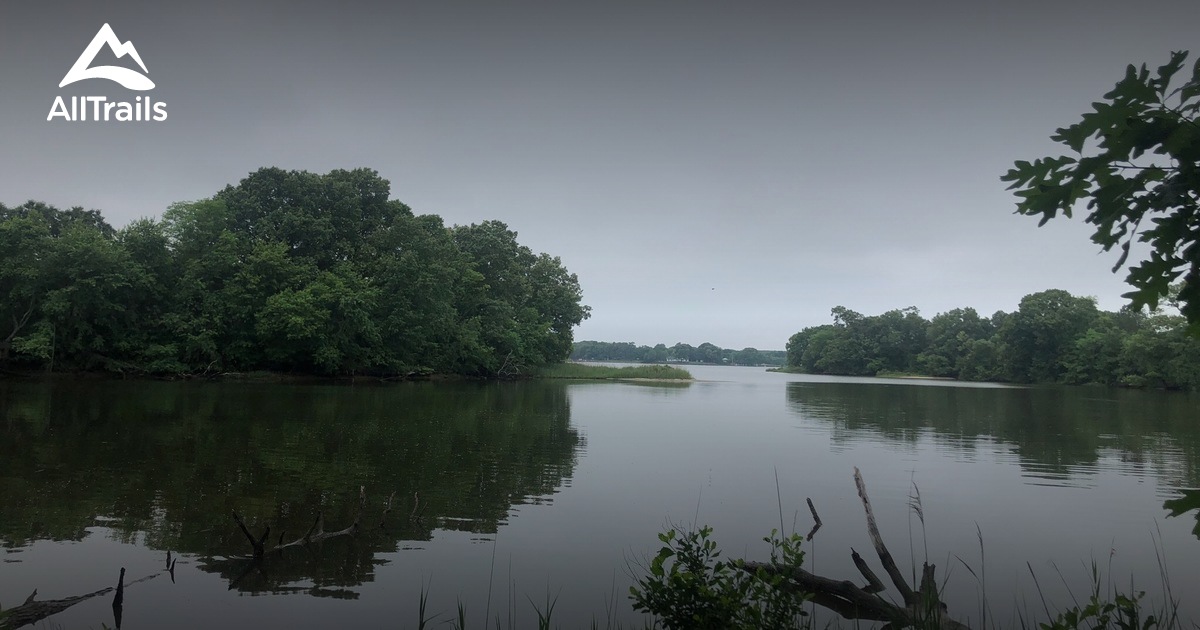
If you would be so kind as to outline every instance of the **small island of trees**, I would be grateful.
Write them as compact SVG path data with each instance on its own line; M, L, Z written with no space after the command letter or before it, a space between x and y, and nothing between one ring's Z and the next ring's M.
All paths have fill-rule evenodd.
M531 251L500 221L448 227L435 215L419 215L390 196L389 183L370 169L336 170L324 175L265 167L208 199L171 205L160 220L142 219L116 230L96 210L61 210L35 200L12 208L0 205L0 369L88 371L165 375L204 375L261 370L318 375L402 375L440 373L487 376L524 374L536 367L565 360L572 347L573 327L589 316L577 278L556 257Z

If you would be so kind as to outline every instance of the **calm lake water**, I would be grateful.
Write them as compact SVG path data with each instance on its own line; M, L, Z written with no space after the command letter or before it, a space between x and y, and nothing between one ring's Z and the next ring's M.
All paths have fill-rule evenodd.
M772 374L756 368L698 367L692 384L530 382L514 383L409 383L374 386L129 382L0 382L0 607L15 607L36 588L40 599L66 598L113 585L122 566L128 581L157 576L126 587L124 628L415 628L420 594L428 592L428 612L448 622L461 599L472 627L500 618L506 627L530 627L548 597L556 600L553 617L563 628L641 620L627 604L631 574L660 546L655 535L669 524L708 523L727 555L764 559L762 537L780 525L779 485L786 528L807 532L812 524L804 499L811 496L825 525L807 547L810 571L861 582L849 558L852 545L876 566L852 478L855 465L862 470L883 535L904 569L927 556L948 579L947 596L953 616L977 624L982 586L969 570L986 574L989 618L1006 625L1019 609L1040 617L1042 605L1029 573L1033 569L1052 608L1087 594L1092 561L1123 586L1132 578L1153 597L1160 593L1159 556L1186 616L1200 621L1200 542L1193 534L1195 512L1169 519L1162 502L1200 484L1200 398L1184 394L1083 388L1023 388L953 383ZM367 497L359 534L286 551L247 571L250 546L230 515L238 511L256 536L270 525L269 543L302 537L321 511L328 532L349 526L358 508L360 486ZM95 628L114 625L109 597L96 597L48 619L42 627ZM918 487L925 525L908 506ZM168 550L178 559L173 579L163 571Z

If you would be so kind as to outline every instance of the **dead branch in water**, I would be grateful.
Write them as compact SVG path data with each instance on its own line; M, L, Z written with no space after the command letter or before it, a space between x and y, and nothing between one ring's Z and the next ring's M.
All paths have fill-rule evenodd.
M268 549L264 546L271 527L267 526L260 537L256 539L237 513L233 511L233 518L251 545L252 555L244 569L229 585L230 590L234 589L249 573L256 571L266 576L265 561L270 555L281 554L287 549L307 547L315 543L334 538L349 536L354 536L360 532L361 521L366 502L365 487L360 486L358 507L356 515L352 523L343 529L330 532L325 531L323 511L318 511L315 520L303 536L290 542L284 543L283 531L279 536L275 546ZM380 521L380 527L383 528L383 522L391 508L391 498L389 498Z
M115 591L114 587L108 587L82 595L55 600L34 601L37 594L36 588L23 604L13 608L0 611L0 629L9 630L33 624L88 599Z
M848 580L836 580L816 575L798 567L759 562L741 562L742 569L752 573L762 570L768 575L785 577L783 586L791 591L810 594L814 603L831 610L848 619L883 621L896 628L913 627L919 623L923 627L936 627L948 630L964 630L969 627L950 618L937 590L934 575L935 566L923 562L921 583L916 591L908 584L882 539L861 473L856 466L854 479L865 513L869 538L885 571L903 600L903 606L885 599L879 594L887 588L858 552L851 549L853 562L867 582L863 588ZM809 506L817 523L807 538L810 539L821 524L810 499Z
M121 617L125 588L158 576L161 572L148 575L126 584L124 580L126 569L121 567L117 587L108 587L82 595L54 600L36 600L37 588L32 592L21 605L12 608L0 610L0 630L12 630L36 623L48 617L59 613L86 600L115 591L112 606L117 629L121 627Z
M807 535L806 540L811 541L823 524L816 510L811 498L806 498L807 503L814 520L814 525Z

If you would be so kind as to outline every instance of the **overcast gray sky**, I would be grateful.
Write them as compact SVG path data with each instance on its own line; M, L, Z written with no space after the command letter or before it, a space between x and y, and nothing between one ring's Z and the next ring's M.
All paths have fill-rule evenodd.
M1047 136L1076 119L1120 78L1127 63L1163 64L1172 49L1200 50L1200 2L796 2L312 2L5 2L0 15L0 203L17 204L29 199L101 209L113 225L160 214L171 202L206 197L263 165L317 171L366 166L391 181L393 197L453 224L502 219L533 249L557 255L578 275L593 316L576 332L579 339L779 349L801 327L829 322L829 308L840 304L869 315L914 304L926 317L959 306L1012 311L1024 294L1054 287L1098 298L1101 308L1118 309L1126 288L1079 219L1036 228L1036 219L1014 215L1012 198L998 178L1014 162L1058 150ZM169 119L159 123L46 122L54 96L97 94L131 102L136 94L101 79L58 88L57 84L106 21L121 41L132 41L158 87L147 94L168 105Z

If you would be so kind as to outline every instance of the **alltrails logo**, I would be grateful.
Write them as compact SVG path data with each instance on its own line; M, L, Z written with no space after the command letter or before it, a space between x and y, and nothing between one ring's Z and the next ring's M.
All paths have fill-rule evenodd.
M61 88L76 82L92 79L105 79L115 82L128 89L138 91L148 91L156 86L146 75L148 71L131 40L122 43L107 22L101 28L59 84ZM167 119L166 102L153 102L149 95L136 97L133 102L111 101L105 96L72 96L68 102L61 95L56 97L47 118L48 122L60 117L67 121L163 121ZM95 57L106 45L118 59L128 55L141 68L143 73L125 67L104 65L91 67Z

